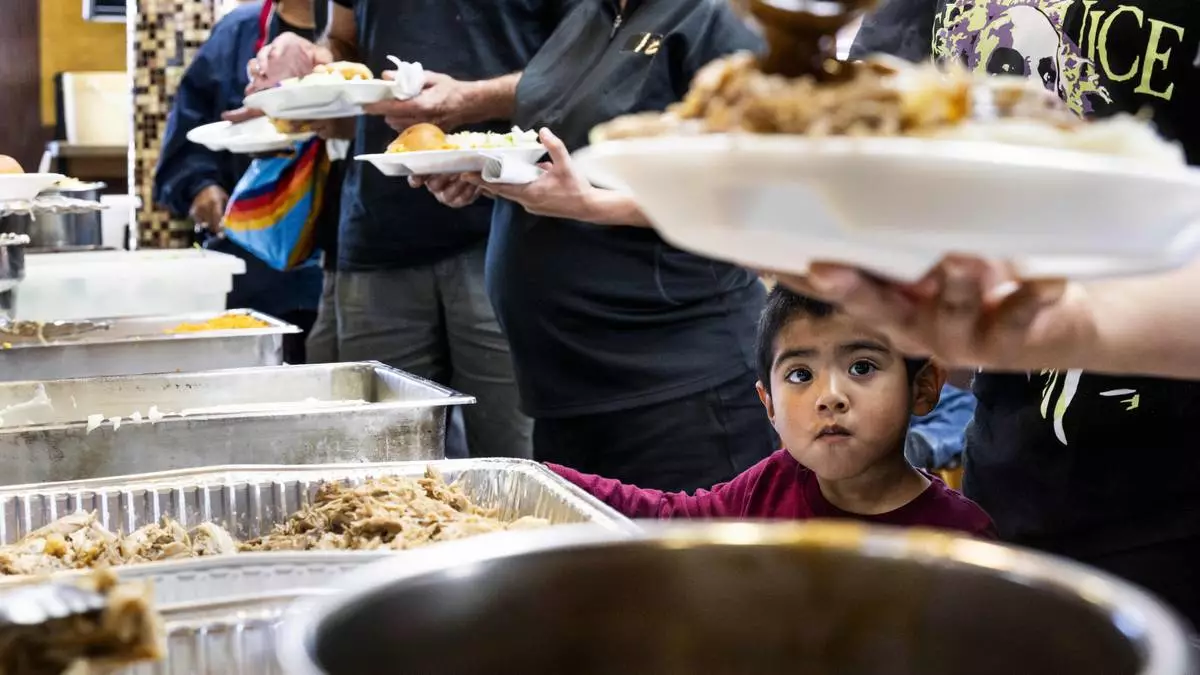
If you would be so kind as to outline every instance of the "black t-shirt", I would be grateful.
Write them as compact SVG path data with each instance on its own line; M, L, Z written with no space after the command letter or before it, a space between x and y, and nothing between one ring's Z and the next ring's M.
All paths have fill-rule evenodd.
M992 515L1003 538L1083 558L1200 533L1200 383L1135 377L1109 377L1072 370L1022 374L979 373L974 386L979 403L967 435L965 491ZM1179 0L1133 2L1117 0L890 0L866 21L852 53L887 52L915 60L931 55L942 61L956 61L983 72L1035 76L1083 116L1150 110L1161 133L1181 142L1192 164L1200 160L1200 73L1194 65L1200 38L1200 5Z
M376 74L393 67L386 57L390 54L411 62L420 62L426 69L464 80L489 79L522 70L563 17L568 0L334 0L355 11L358 50L363 62ZM368 163L349 161L342 199L340 270L361 270L399 268L430 264L459 253L487 239L492 204L484 199L470 207L454 210L441 205L427 190L410 188L404 179L386 177ZM358 122L354 148L359 153L382 152L397 135L379 116L365 116ZM470 128L508 132L511 122L499 121Z
M496 206L488 258L488 291L510 341L525 411L536 417L562 417L618 410L681 397L737 377L751 368L755 322L765 295L756 278L743 269L701 258L672 247L650 229L605 226L531 215L519 206L500 199ZM550 127L573 151L585 145L592 126L626 113L661 109L682 98L696 70L712 59L742 49L757 49L760 41L732 14L725 0L630 0L618 25L616 0L586 0L566 19L526 69L518 89L516 123L525 128Z

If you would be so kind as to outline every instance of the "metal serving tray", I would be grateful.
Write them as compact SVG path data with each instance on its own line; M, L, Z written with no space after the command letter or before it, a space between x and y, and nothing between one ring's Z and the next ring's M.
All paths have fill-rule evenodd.
M0 485L44 483L233 464L291 465L441 459L444 455L446 406L474 403L473 398L376 362L279 367L37 382L0 383L0 418L38 422L0 429ZM108 421L89 431L88 415L123 416L119 427ZM197 411L186 416L169 415L152 422L149 415L152 405L161 413ZM30 406L42 391L51 405ZM8 406L25 406L13 414ZM135 410L141 421L131 421Z
M113 675L284 675L275 653L276 633L290 605L296 600L320 593L316 590L293 590L279 594L267 594L235 600L198 602L164 608L162 612L166 631L166 657L160 662L139 664L117 670Z
M0 352L0 381L12 381L75 378L206 370L278 365L282 363L283 335L301 332L299 328L269 316L247 310L136 318L94 319L94 324L108 324L108 329L90 331L73 337L65 336L42 342L10 342ZM165 332L184 322L204 322L228 314L244 314L268 323L264 328L207 331L173 334Z
M0 543L12 543L31 531L78 510L95 511L108 530L128 532L168 515L189 527L207 521L223 525L240 541L260 536L310 502L320 485L333 480L356 485L371 477L389 475L419 478L432 465L449 481L458 481L474 502L498 510L500 517L510 521L526 515L545 518L556 524L589 523L614 533L639 533L638 525L534 461L515 459L473 459L375 464L295 467L219 467L209 470L172 472L57 484L0 488ZM116 568L123 579L146 579L153 582L156 602L164 604L322 586L333 578L362 565L404 552L343 551L243 553L229 556L142 564ZM22 577L8 577L0 583L18 583Z

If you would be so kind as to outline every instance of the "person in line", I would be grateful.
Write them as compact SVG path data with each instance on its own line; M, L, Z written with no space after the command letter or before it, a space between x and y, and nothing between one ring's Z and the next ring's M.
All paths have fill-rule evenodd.
M691 494L642 489L553 464L548 468L631 518L667 518L850 519L892 526L917 526L958 531L984 538L995 537L992 521L980 507L946 486L940 478L914 468L905 459L905 440L912 415L928 414L936 405L946 372L933 361L906 359L882 333L828 305L777 286L769 296L759 326L757 346L758 393L767 416L783 440L784 447L727 483Z
M538 180L523 186L484 185L477 175L430 181L428 187L447 205L475 204L481 189L496 197L488 259L488 292L511 342L524 409L535 419L534 458L663 490L689 490L729 480L774 451L778 440L758 410L753 359L754 326L767 292L756 276L743 269L685 253L660 239L631 200L617 192L595 188L575 169L569 153L587 145L590 128L619 115L662 109L682 98L697 71L709 61L737 51L761 49L761 41L724 2L677 0L587 0L579 3L528 65L516 86L498 94L491 104L515 111L514 122L524 129L539 129L552 161Z
M308 331L316 319L322 279L319 266L308 266L285 272L276 271L242 248L219 235L230 193L250 164L251 156L213 151L187 140L187 133L201 125L221 121L223 113L240 108L249 77L245 65L253 57L259 36L263 2L239 5L219 21L186 70L174 99L155 177L155 199L178 218L190 217L196 225L205 248L234 255L246 261L247 273L236 276L226 303L232 308L251 309L272 315ZM310 0L280 0L269 28L275 32L314 33ZM284 337L284 360L289 363L305 363L305 334Z
M478 404L464 408L466 448L472 456L531 456L532 422L521 413L509 347L484 288L485 256L490 227L490 207L483 203L456 212L442 207L433 197L360 162L351 162L345 179L336 288L339 357L345 360L375 359L476 396ZM371 115L359 118L355 132L356 152L382 152L401 130L417 122L434 122L448 132L465 129L508 132L513 108L461 105L490 97L494 87L512 87L518 74L550 35L568 3L548 0L499 0L483 3L431 0L406 3L402 12L389 0L333 0L325 53L315 53L314 59L361 61L377 75L391 67L387 55L424 64L428 77L425 90L413 101L380 103L367 108ZM451 446L447 452L462 455L465 449Z
M313 56L315 49L305 51L304 46L312 47L315 37L324 33L328 23L328 6L326 0L304 0L311 5L314 30L283 28L296 21L287 14L290 4L276 0L263 5L258 54L246 65L250 81L245 91L247 95L277 86L284 80L309 74L314 66ZM321 266L324 273L322 290L315 319L305 341L306 363L340 363L337 346L336 283L341 187L344 180L346 160L332 155L321 211L317 221L315 245L321 251ZM323 120L307 122L308 127L326 140L335 139L348 145L353 136L353 119L347 120ZM244 108L225 112L222 118L237 123L260 116L263 112ZM285 44L293 39L301 47L284 58ZM352 157L354 152L351 146L342 154ZM280 57L267 58L273 52L280 52ZM348 125L350 133L342 132Z
M1174 371L1169 364L1183 362L1196 333L1172 331L1197 327L1200 317L1186 309L1200 272L1196 265L1162 277L1099 283L1018 283L1007 265L952 257L921 283L908 287L877 281L849 269L818 266L808 280L814 293L892 331L901 347L986 366L1036 369L1021 373L979 372L973 386L979 403L967 436L964 491L994 517L1002 539L1077 559L1133 581L1160 595L1194 623L1200 622L1200 455L1194 449L1200 445L1200 382L1133 375L1148 372L1176 377L1197 376L1196 362ZM889 0L865 23L853 53L891 52L904 57L959 61L985 72L1033 76L1085 116L1147 111L1160 132L1181 144L1190 163L1200 161L1200 126L1195 123L1200 97L1200 71L1192 65L1200 40L1200 11L1186 3L1157 3L1134 0L1058 3L1034 1L1019 4L960 0Z

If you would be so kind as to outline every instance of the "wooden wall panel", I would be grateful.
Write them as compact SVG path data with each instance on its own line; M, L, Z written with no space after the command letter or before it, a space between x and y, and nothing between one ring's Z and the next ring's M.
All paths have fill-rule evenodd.
M38 24L38 0L3 0L0 21L0 123L0 153L15 157L27 170L35 169L43 151L46 138L42 127L40 106Z

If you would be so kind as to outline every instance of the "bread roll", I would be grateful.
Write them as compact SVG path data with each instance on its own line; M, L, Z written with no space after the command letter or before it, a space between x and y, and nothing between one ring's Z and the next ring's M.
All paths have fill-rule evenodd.
M447 141L444 132L435 125L427 123L421 123L409 127L402 132L398 138L389 145L388 152L394 153L454 149Z
M5 155L0 155L0 174L23 174L24 171L20 164L12 157Z
M288 120L272 119L272 124L279 133L286 134L297 134L312 132L312 122L296 120Z
M315 67L313 71L314 74L334 74L339 75L346 80L373 80L374 76L371 70L363 64L352 62L340 61L327 64L322 64Z

